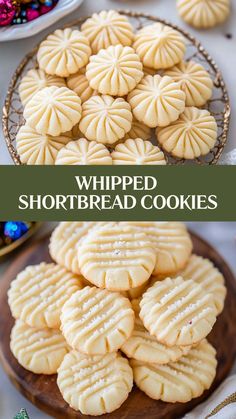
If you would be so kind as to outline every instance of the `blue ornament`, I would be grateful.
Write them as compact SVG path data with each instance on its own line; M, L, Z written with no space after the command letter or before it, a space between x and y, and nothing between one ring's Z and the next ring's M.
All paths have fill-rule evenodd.
M5 236L10 238L13 241L18 239L23 235L29 230L29 228L27 224L23 222L19 222L7 221L5 224L4 228L4 232Z

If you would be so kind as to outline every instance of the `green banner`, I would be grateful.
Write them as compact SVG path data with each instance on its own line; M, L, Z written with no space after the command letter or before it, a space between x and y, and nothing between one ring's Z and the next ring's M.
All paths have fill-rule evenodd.
M59 166L21 166L17 167L7 166L0 166L1 197L0 206L0 220L51 221L96 221L154 220L167 221L171 220L194 221L236 221L236 195L235 191L236 171L236 166L161 166Z

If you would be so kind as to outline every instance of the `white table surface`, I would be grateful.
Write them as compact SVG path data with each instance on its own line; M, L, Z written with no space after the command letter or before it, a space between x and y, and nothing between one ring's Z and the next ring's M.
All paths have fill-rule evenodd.
M77 11L58 22L46 30L31 38L12 42L0 43L0 109L3 104L9 82L14 71L18 64L27 52L31 50L33 46L47 34L64 23L83 15L88 15L95 11L112 8L116 9L121 8L145 12L165 18L191 31L193 35L197 37L215 60L222 72L230 93L232 109L232 114L236 115L236 98L235 79L236 57L235 51L236 43L236 0L232 0L233 6L231 16L225 25L206 31L198 31L188 27L177 15L175 4L175 0L124 0L120 1L110 0L85 0L83 4L79 7ZM0 129L0 164L13 164L5 144L2 132ZM231 126L225 152L229 151L236 147L236 139L233 135L236 131L236 117L231 118ZM225 34L231 34L233 39L227 39Z
M236 260L235 256L236 252L236 223L227 222L229 223L202 223L197 222L195 223L188 223L190 228L211 243L226 260L234 273L236 274ZM10 382L0 366L0 419L12 419L17 412L22 408L26 408L31 419L46 419L50 417L36 408L21 395ZM33 241L38 237L43 236L46 232L51 230L54 227L55 223L46 223L31 240ZM9 264L14 263L14 255L5 262L0 265L0 278ZM236 365L232 372L236 372Z

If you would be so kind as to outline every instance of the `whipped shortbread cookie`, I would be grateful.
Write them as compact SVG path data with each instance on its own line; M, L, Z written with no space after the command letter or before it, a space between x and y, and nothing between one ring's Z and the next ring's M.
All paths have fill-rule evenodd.
M171 362L165 365L161 365L156 363L146 363L141 361L133 360L130 363L133 369L135 384L150 397L156 400L161 400L165 402L173 403L178 402L185 403L194 398L201 396L205 389L209 389L215 377L217 364L216 357L216 351L205 338L198 346L194 347L185 355L175 362Z
M38 265L28 266L17 275L16 279L12 281L8 294L8 301L13 317L17 319L19 318L30 326L41 328L47 327L52 328L60 328L60 316L62 307L67 300L73 293L82 288L83 284L80 278L61 267L52 263L45 263L43 262Z
M185 93L181 90L180 83L173 82L173 79L167 76L162 77L159 75L152 76L148 75L143 78L133 91L129 93L127 99L132 109L132 111L136 119L150 127L155 127L159 126L161 127L169 125L173 121L177 120L179 116L185 109Z
M135 320L134 329L131 335L124 343L121 348L125 355L131 358L144 362L151 363L164 364L175 361L185 354L190 350L190 347L185 347L175 346L169 347L157 341L157 339L148 332L145 328L142 321L139 316L140 307L139 306L140 299L133 299L132 302L132 307L135 313Z
M209 74L204 67L200 64L196 62L192 61L182 61L175 66L171 68L166 70L164 74L173 78L175 82L180 82L181 88L186 95L186 106L192 106L201 107L211 98L212 94L213 86L213 82Z
M89 141L84 138L81 138L75 141L70 141L66 146L62 148L57 155L55 163L57 165L112 165L112 158L110 153L108 149L102 144L98 143L94 141Z
M76 274L80 274L80 270L78 264L78 249L80 246L82 241L86 236L91 229L101 225L101 223L89 222L60 222L52 233L50 240L49 247L49 251L50 255L55 262Z
M177 273L177 272L185 267L192 252L192 242L189 234L184 224L180 222L151 222L146 221L142 222L127 222L127 224L132 225L144 232L152 242L157 255L156 264L153 273L156 276L166 276Z
M153 23L155 24L148 25L139 30L135 35L133 47L139 56L144 66L158 70L159 69L164 69L173 66L182 60L185 53L186 47L183 36L176 30L168 26L161 23Z
M112 160L114 165L166 165L166 162L164 154L158 147L153 145L150 141L145 141L140 138L134 139L128 139L123 143L116 145L115 149L111 154Z
M174 278L167 278L161 281L158 281L145 292L140 302L140 316L146 329L161 342L168 346L178 345L185 346L196 344L209 334L216 320L216 311L213 297L211 293L207 293L203 287L192 280L185 281L181 276Z
M111 45L117 45L130 46L133 41L133 27L129 22L126 16L122 15L114 10L110 10L106 11L102 11L99 13L95 13L82 24L81 30L89 40L93 53L96 54L99 50L108 48Z
M73 294L64 305L61 314L61 329L64 336L67 341L72 348L89 355L105 354L109 352L117 351L130 336L133 330L134 324L134 313L129 300L118 293L87 286L81 290Z
M122 140L119 141L124 141L128 139L133 139L140 138L144 140L148 140L150 139L152 134L151 131L150 127L147 126L141 122L138 121L134 118L133 118L131 127L130 131L126 134Z
M129 365L128 361L118 353L111 353L104 356L87 356L82 354L75 350L71 350L65 357L58 370L57 384L64 399L72 408L86 415L92 415L96 416L112 412L120 407L127 398L133 386L133 376L132 369Z
M195 281L203 287L207 293L212 293L214 302L216 308L217 314L220 314L223 310L226 293L226 288L224 284L224 277L220 272L213 264L210 260L196 255L192 255L189 260L184 270L182 270L180 274L182 278L187 280L191 279Z
M30 69L22 79L19 86L19 93L22 104L25 106L27 102L31 99L34 94L46 87L54 86L61 87L67 86L66 85L65 79L54 75L50 75L46 73L40 69Z
M75 29L69 28L63 29L65 30L58 29L52 34L51 34L43 41L41 43L38 50L37 57L39 67L44 70L47 74L56 75L62 77L66 77L77 72L81 68L85 66L88 62L91 51L87 37L81 32Z
M91 96L98 95L98 92L92 88L89 84L89 82L85 74L85 69L81 69L78 73L73 74L66 79L66 83L68 88L74 91L80 98L82 103L88 100Z
M52 87L47 87L37 92L26 104L23 115L28 125L35 129L40 134L48 134L52 136L57 136L71 130L74 125L80 121L81 115L81 101L76 93L66 87L62 87L50 86Z
M68 351L69 351L69 347L66 342L60 331L47 328L41 328L41 329L29 326L20 320L17 320L11 332L10 341L10 347L11 351L21 366L30 371L36 374L44 374L48 375L55 374Z
M225 21L229 15L230 9L230 0L177 0L177 9L182 19L190 25L197 28L209 28L217 25Z
M83 276L96 286L115 291L125 291L143 284L148 280L154 268L156 261L156 253L151 242L145 234L134 227L124 225L123 223L106 223L105 225L90 232L81 244L78 250L78 254L79 268Z
M54 165L58 153L60 149L66 145L70 141L70 137L67 133L56 136L52 136L48 134L40 134L33 128L26 124L21 126L16 136L16 148L21 160L22 164L33 165Z
M210 113L210 112L204 109L199 109L195 107L186 107L184 111L180 116L179 119L173 122L168 127L158 127L156 131L157 139L165 151L170 153L175 157L187 159L194 159L202 155L206 155L215 145L217 138L217 124L215 118Z
M135 52L133 48L127 46L117 45L115 46L111 46L106 49L101 49L96 55L92 55L86 69L86 76L89 81L90 86L102 94L107 94L113 96L126 96L138 84L144 75L142 70L143 66L138 55Z
M131 129L132 121L132 114L130 105L122 98L114 98L108 95L103 95L101 96L94 96L82 104L82 115L79 128L88 140L93 140L105 144L113 144L123 137Z

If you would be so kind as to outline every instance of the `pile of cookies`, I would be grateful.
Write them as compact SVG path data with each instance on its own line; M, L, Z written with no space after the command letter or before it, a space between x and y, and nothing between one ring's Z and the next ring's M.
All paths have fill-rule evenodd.
M212 385L216 372L216 351L206 339L223 307L226 293L223 276L209 260L193 254L191 238L185 226L178 222L62 222L54 230L50 240L49 251L54 263L43 263L26 267L13 281L8 292L9 304L13 316L16 320L11 333L10 347L13 354L23 367L36 374L57 374L57 384L64 400L74 409L88 415L99 415L117 410L127 398L133 387L133 380L139 388L151 398L168 402L187 402L200 395Z
M127 17L113 10L109 10L94 14L83 23L80 30L73 28L59 29L42 41L38 49L37 58L37 67L32 69L23 77L19 86L19 93L24 109L25 124L19 130L16 137L17 150L22 162L26 164L55 164L59 165L108 164L153 164L162 165L167 163L164 152L176 158L193 159L206 154L214 147L217 139L217 123L209 111L203 108L212 96L213 82L209 73L201 64L192 60L185 61L186 44L183 35L171 27L158 22L143 27L136 32ZM150 142L153 127L156 135L155 145Z

